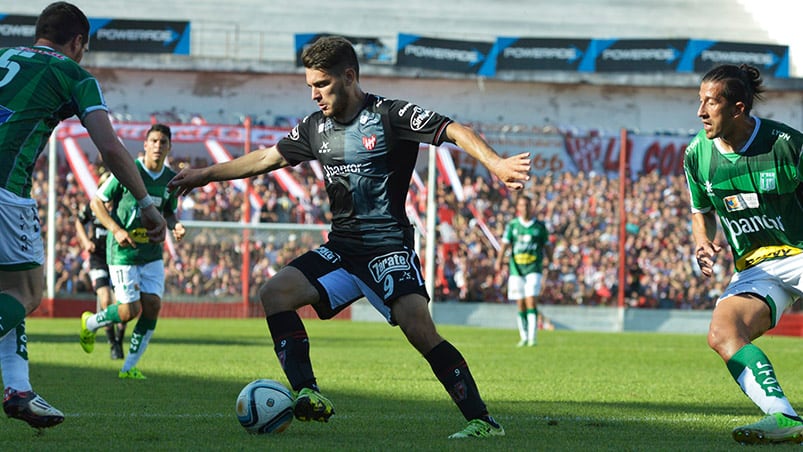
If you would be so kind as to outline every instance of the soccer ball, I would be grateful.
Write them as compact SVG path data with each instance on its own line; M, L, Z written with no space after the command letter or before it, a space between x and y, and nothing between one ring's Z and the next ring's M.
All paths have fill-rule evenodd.
M293 412L294 398L290 390L280 383L269 379L258 379L247 384L241 391L236 400L236 412L238 420L247 431L254 434L279 433L285 430L290 424L294 416Z

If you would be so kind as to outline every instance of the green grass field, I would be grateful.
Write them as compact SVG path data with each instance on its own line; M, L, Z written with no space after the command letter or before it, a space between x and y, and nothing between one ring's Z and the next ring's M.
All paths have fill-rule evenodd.
M428 364L406 343L400 331L385 324L307 321L316 373L322 389L335 403L336 415L326 424L293 422L286 432L276 435L249 436L239 424L234 413L235 397L246 383L257 378L274 378L286 384L263 320L162 319L140 368L150 379L143 381L119 381L116 374L121 362L111 362L101 333L94 355L85 355L77 342L78 319L29 319L28 324L31 376L35 390L66 414L64 423L39 435L22 422L0 417L0 450L16 451L177 450L185 451L316 450L392 451L399 450L550 450L664 450L701 451L732 450L739 446L729 437L732 427L757 420L762 413L743 395L702 335L580 333L564 331L540 332L537 348L516 349L516 331L444 326L439 331L459 348L468 361L491 412L506 428L507 436L488 440L446 440L466 423L430 370ZM766 337L756 342L770 355L786 392L793 402L803 400L803 360L799 360L801 340L796 338ZM773 451L797 446L774 446Z

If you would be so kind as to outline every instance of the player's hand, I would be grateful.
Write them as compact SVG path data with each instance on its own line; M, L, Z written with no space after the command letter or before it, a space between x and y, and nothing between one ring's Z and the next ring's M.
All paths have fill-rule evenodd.
M119 246L123 248L131 247L132 248L136 248L136 243L126 230L120 228L114 231L113 235Z
M182 223L176 223L176 224L172 231L174 239L177 241L181 241L185 235L186 234L186 230Z
M531 159L529 158L530 154L526 152L516 155L501 159L497 164L490 168L497 177L511 190L519 190L524 187L524 183L530 179Z
M154 205L152 205L144 209L140 210L141 217L140 220L142 225L147 231L147 235L150 241L156 243L165 241L167 226L165 220Z
M177 196L182 196L190 193L194 188L206 185L209 182L206 178L202 169L184 168L167 184L167 188Z
M695 251L695 257L703 275L709 277L713 275L713 269L716 254L720 252L722 248L718 244L708 241L698 246Z

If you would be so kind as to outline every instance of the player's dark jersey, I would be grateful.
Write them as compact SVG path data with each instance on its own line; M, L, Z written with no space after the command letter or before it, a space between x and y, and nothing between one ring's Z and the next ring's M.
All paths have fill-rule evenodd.
M68 57L47 47L17 47L0 49L0 149L0 186L20 197L30 198L33 168L37 159L47 144L51 132L61 120L77 115L82 120L87 113L97 110L107 110L98 82L89 73Z
M94 250L93 254L100 257L104 260L106 259L106 247L108 231L103 225L95 216L91 209L91 208L88 202L78 213L78 220L84 227L88 227L88 235L91 241L94 245Z
M279 152L292 165L315 159L322 164L332 218L332 231L329 237L331 242L343 246L344 251L354 251L354 247L366 247L370 249L386 245L413 245L412 227L405 210L405 202L420 143L439 145L445 140L445 128L452 120L406 101L385 99L368 93L362 109L350 123L342 124L326 117L319 111L307 117L278 143Z

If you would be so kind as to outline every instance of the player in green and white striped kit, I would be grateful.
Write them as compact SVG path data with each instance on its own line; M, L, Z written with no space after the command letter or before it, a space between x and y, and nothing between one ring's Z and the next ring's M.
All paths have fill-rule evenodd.
M763 89L759 70L751 66L722 65L713 69L702 78L698 114L704 126L687 148L684 163L692 204L692 232L696 247L696 259L704 276L712 276L715 255L724 247L715 241L717 215L734 257L735 273L714 309L708 335L708 344L725 362L729 371L744 393L767 415L759 421L733 430L733 438L741 443L803 442L803 423L782 390L769 359L752 341L776 325L784 311L803 295L803 163L803 134L785 124L749 115L754 101L759 100Z
M501 272L505 255L511 250L509 262L508 299L515 300L518 308L517 324L520 336L519 346L532 346L536 345L537 327L537 298L542 288L542 277L544 258L547 253L549 245L549 233L544 223L533 218L531 214L533 203L530 197L522 195L517 198L516 208L517 217L510 221L506 226L496 261L495 269L497 273Z
M164 278L163 246L158 243L150 243L144 233L136 201L130 192L114 177L110 177L100 188L90 205L97 219L110 232L107 236L107 261L115 298L117 302L96 313L84 312L81 319L80 343L85 352L90 353L94 350L95 333L99 328L116 323L127 322L139 316L130 338L129 352L117 377L123 379L146 379L136 366L144 353L155 330L164 290ZM144 144L145 155L135 162L151 199L163 215L176 240L182 240L186 230L176 218L177 197L167 191L167 184L177 173L164 164L171 149L171 132L168 126L154 123L148 130Z
M43 295L43 268L44 254L37 203L31 196L34 167L52 132L60 121L75 115L79 118L110 169L134 195L142 213L143 225L150 240L163 241L165 233L165 221L154 207L138 174L132 158L123 144L117 139L108 117L108 111L96 79L78 65L89 46L89 22L82 11L70 3L58 2L46 7L36 20L34 45L0 49L0 202L4 206L0 210L0 360L4 387L3 408L7 416L25 421L35 429L55 426L64 420L64 415L32 390L29 375L27 336L25 332L25 317L39 306Z

